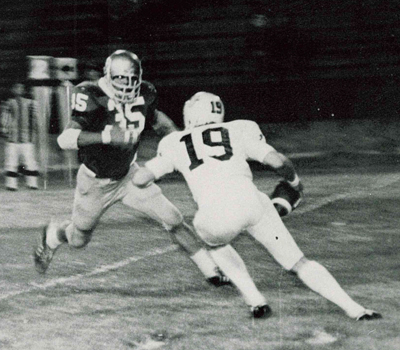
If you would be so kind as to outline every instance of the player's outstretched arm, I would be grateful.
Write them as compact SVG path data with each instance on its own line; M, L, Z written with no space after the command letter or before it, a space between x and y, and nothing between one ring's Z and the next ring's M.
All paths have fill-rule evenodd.
M296 171L292 162L283 154L276 151L272 151L267 153L262 162L264 165L268 166L274 170L279 176L283 177L285 181L289 183L295 190L299 191L303 191L303 186Z
M155 118L155 122L152 127L160 136L164 136L178 130L178 129L174 122L163 112L157 109L156 108L154 112Z
M101 132L92 132L82 131L79 123L75 121L71 121L63 132L59 136L57 140L60 147L65 150L77 150L79 147L97 144L108 144L116 146L125 146L131 144L136 143L138 138L138 134L136 130L126 130L115 126Z
M160 143L157 152L157 156L147 161L144 167L142 167L134 173L132 180L133 184L139 187L146 187L154 181L159 179L165 175L174 171L175 170L173 162L170 158L165 155L165 143L165 138Z

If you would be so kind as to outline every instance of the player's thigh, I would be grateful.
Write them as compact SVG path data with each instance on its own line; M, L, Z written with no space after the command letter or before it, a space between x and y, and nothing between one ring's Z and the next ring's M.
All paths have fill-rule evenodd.
M77 183L74 200L72 220L78 229L85 231L92 230L97 224L100 218L109 205L109 201L105 200L109 197L109 193L105 192L103 187L98 186L99 180L86 174L83 167L81 166L78 172L77 179Z
M216 246L229 243L231 241L241 232L244 225L244 220L236 220L234 222L222 212L214 204L209 206L199 207L199 209L196 213L193 222L194 227L197 233L205 243L211 246Z
M207 244L214 245L225 244L229 242L249 226L252 226L260 220L264 212L263 205L258 196L257 191L252 183L238 182L228 184L208 189L201 197L198 203L199 209L195 216L194 225L199 234Z
M122 203L146 215L164 225L168 229L178 225L183 221L182 213L163 195L160 187L153 183L149 187L141 188L133 185L132 181L128 180L125 185L125 194L122 200Z
M19 155L18 144L14 143L8 142L6 143L5 152L5 166L6 170L13 171L17 171L19 163Z
M258 241L265 247L278 263L288 270L290 270L304 255L283 222L270 200L265 207L265 212L261 220L254 226L247 228L247 231Z

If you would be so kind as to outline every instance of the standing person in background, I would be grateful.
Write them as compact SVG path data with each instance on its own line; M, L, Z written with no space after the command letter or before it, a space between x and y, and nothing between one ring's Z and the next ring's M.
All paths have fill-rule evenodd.
M102 76L102 68L97 62L93 60L89 60L89 61L84 63L83 68L83 77L84 81L90 81L94 82L101 78Z
M254 318L265 318L271 316L271 310L265 298L256 287L242 259L229 243L245 230L260 243L264 246L267 250L283 268L294 273L309 288L340 307L348 316L358 321L378 319L382 317L379 313L365 308L353 300L342 288L326 268L316 261L307 259L298 246L282 221L270 198L255 187L248 160L254 160L270 167L283 179L286 188L298 193L298 199L302 196L303 186L290 160L267 143L265 137L256 123L248 120L237 120L230 122L224 122L224 105L218 96L205 92L199 92L186 102L183 109L185 130L172 133L161 140L158 147L157 156L134 174L133 182L136 186L143 187L149 186L153 181L176 170L182 173L198 206L193 222L197 233L211 249L210 253L223 272L241 292Z
M89 243L96 227L105 211L117 202L121 202L128 207L153 219L169 231L174 239L187 253L209 282L215 286L229 284L229 280L220 273L216 264L195 235L192 228L186 224L180 211L162 194L161 190L155 183L145 188L139 188L133 185L132 180L133 174L140 168L136 161L140 137L146 123L150 124L156 132L165 135L177 130L172 120L157 108L157 91L152 83L142 80L141 62L135 54L126 50L117 50L107 58L104 69L104 76L97 80L85 81L76 86L72 95L72 112L71 121L58 138L59 146L65 150L78 150L80 159L82 163L77 174L77 184L73 207L72 219L64 222L50 222L40 234L39 241L34 253L34 261L36 269L39 273L45 273L58 247L65 243L75 248L83 248Z
M12 96L3 103L1 107L1 134L6 137L5 160L5 185L8 190L15 191L18 189L18 168L23 164L23 174L25 175L27 187L31 189L38 189L38 164L36 160L36 151L35 142L37 137L38 127L38 117L36 103L34 100L27 96L25 82L19 81L12 84L11 91Z

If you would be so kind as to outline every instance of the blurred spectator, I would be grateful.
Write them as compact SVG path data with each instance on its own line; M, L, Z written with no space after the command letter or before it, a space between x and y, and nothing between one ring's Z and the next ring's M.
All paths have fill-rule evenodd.
M23 169L23 173L25 176L27 188L38 189L38 164L36 160L36 156L35 141L37 137L38 123L38 118L37 109L35 101L26 94L26 87L25 83L21 81L14 82L10 90L11 95L1 106L1 135L6 138L5 157L5 185L7 189L14 191L18 189L18 177L19 169Z
M103 75L103 64L100 64L92 60L89 61L84 63L83 66L83 73L82 80L87 81L96 81L102 77Z

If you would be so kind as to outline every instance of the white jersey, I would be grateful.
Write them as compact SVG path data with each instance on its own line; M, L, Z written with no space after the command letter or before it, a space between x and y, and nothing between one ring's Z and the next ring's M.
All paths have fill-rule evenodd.
M211 124L184 131L174 132L164 137L159 143L157 156L145 164L157 178L176 170L182 173L198 206L193 222L197 234L210 246L219 246L227 244L245 230L268 249L275 259L285 268L289 270L300 260L303 254L284 225L269 197L257 189L252 180L252 174L247 161L252 160L262 162L267 154L275 149L268 145L259 127L254 121L238 120L230 122L217 124Z
M195 199L211 185L217 185L229 178L240 176L252 179L252 174L247 159L262 162L267 153L275 150L272 146L268 145L259 127L255 122L246 120L238 120L230 122L204 125L188 130L174 132L164 137L159 143L157 156L145 164L154 173L157 178L176 170L182 173Z

